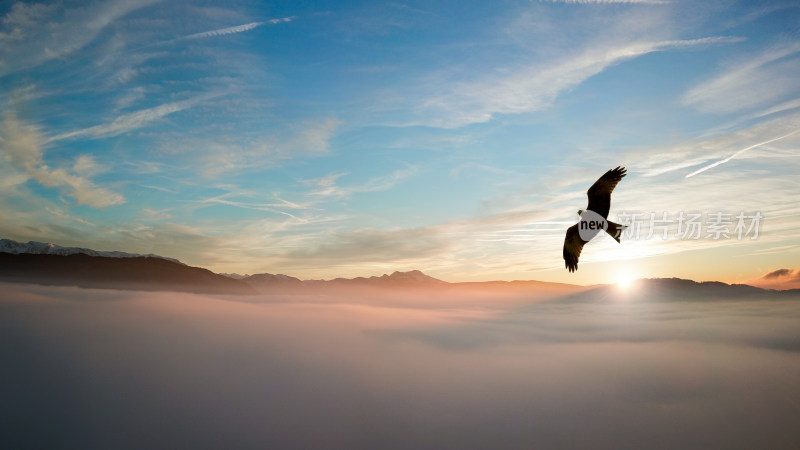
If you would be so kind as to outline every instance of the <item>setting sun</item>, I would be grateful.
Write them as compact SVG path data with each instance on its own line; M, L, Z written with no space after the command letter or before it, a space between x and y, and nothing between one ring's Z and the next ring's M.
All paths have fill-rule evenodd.
M625 290L629 288L634 279L633 275L627 274L621 274L617 279L617 284L621 289Z

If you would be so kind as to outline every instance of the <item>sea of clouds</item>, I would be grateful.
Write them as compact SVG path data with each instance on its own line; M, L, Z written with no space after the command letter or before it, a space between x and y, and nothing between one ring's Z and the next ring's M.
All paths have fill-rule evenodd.
M685 448L797 448L800 435L800 302L787 300L719 302L648 302L644 292L621 301L574 303L472 296L466 301L431 292L386 296L364 293L241 297L0 284L0 434L5 448Z

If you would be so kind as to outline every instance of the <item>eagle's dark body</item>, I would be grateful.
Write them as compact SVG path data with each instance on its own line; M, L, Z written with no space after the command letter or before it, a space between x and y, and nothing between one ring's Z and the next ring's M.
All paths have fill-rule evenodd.
M607 220L610 209L612 191L626 174L626 169L622 166L608 171L595 182L587 191L588 199L587 210L592 211ZM563 256L566 268L571 272L577 270L579 256L586 241L581 236L579 232L580 222L568 228L565 238L563 250ZM619 243L621 231L626 227L606 220L608 227L606 231Z

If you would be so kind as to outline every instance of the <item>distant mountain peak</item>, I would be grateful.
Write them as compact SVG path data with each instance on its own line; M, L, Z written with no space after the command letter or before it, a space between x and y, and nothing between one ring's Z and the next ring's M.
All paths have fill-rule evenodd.
M219 273L219 275L234 279L241 280L246 278L250 276L251 275L246 274L244 275L236 273Z
M414 270L404 272L400 271L395 271L389 276L422 276L430 278L433 278L428 276L421 271L416 269Z
M405 282L437 283L445 283L445 282L425 274L419 270L405 271L407 272L396 271L389 275L384 274L381 278L382 278L394 281Z
M418 270L412 270L406 272L396 271L390 274L385 274L378 276L347 278L337 278L330 280L302 280L288 275L264 273L250 275L243 278L244 281L264 291L271 291L287 289L293 290L297 288L305 289L365 286L379 288L387 288L400 287L404 288L446 286L447 282L431 277Z
M277 283L282 284L299 284L303 282L300 279L283 274L260 273L246 276L242 279L248 282L261 283L269 283L273 284Z

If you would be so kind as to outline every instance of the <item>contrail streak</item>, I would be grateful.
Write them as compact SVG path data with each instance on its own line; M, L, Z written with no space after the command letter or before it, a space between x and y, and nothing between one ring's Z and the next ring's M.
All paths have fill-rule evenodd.
M753 145L749 147L743 149L724 159L720 160L708 165L701 168L685 176L685 178L691 177L707 170L725 163L750 150L761 146L767 144L780 140L787 138L800 132L800 129L799 129L792 132L782 136L778 137L759 143Z
M264 22L254 22L237 26L214 30L192 34L184 37L181 39L195 39L218 36L243 32L247 31L266 24L274 24L284 22L290 22L295 17L284 17L286 18L274 19Z

